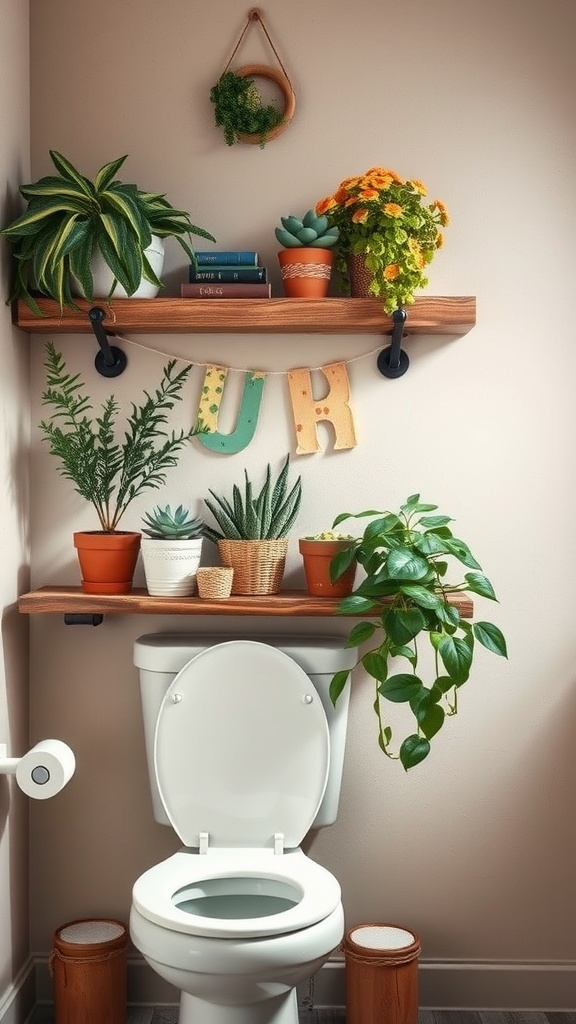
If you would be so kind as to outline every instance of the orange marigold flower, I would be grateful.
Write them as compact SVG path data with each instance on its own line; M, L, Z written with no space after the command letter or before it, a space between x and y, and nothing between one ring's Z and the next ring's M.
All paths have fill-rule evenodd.
M331 195L331 196L326 197L318 202L315 209L317 215L321 216L325 214L329 211L335 208L337 204L335 197Z
M384 280L391 281L397 278L400 272L399 264L390 264L385 267L383 274Z
M433 203L433 207L437 209L440 217L440 223L444 226L448 226L450 222L449 214L444 203L440 200L436 199Z
M335 200L337 204L343 204L346 200L348 198L349 194L346 188L340 186L337 190L334 195Z
M402 216L403 210L399 204L395 203L386 203L383 208L385 214L392 217L397 218Z
M379 191L374 188L365 188L359 193L359 198L363 200L370 200L379 198Z
M367 220L369 213L368 209L362 208L355 211L352 216L352 221L356 223L363 223Z

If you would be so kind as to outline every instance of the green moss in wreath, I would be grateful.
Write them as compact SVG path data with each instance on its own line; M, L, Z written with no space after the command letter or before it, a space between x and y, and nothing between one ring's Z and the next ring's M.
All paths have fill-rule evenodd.
M267 135L283 121L283 115L273 103L264 105L253 79L240 76L231 71L226 71L211 89L210 98L215 105L215 125L222 129L227 145L233 145L241 134L251 134L259 136L261 145L265 144Z

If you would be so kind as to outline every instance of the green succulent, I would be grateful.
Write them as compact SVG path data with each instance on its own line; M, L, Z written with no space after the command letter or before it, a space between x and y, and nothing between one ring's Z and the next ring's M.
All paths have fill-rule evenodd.
M329 248L335 245L339 236L339 227L330 227L328 217L323 215L317 216L314 210L309 210L301 220L295 216L281 217L282 226L275 229L276 239L286 248L308 247L323 248Z
M20 192L28 202L28 210L1 231L11 244L16 262L16 278L8 303L21 298L37 313L41 313L31 293L31 288L36 288L59 302L61 310L66 306L75 307L70 288L71 275L76 279L87 299L93 299L92 255L99 250L115 277L112 290L118 281L130 296L136 291L142 278L156 285L162 286L143 251L151 244L153 234L163 238L174 236L191 261L195 259L191 244L191 234L215 241L211 234L193 224L187 212L173 208L163 195L140 190L135 184L125 184L114 178L127 157L123 156L102 166L92 183L57 151L51 150L50 156L59 174L46 176L33 183L20 186Z
M150 512L145 513L142 521L145 525L141 531L149 537L155 539L177 540L198 538L203 536L204 524L203 520L198 517L189 518L189 510L180 505L172 513L171 506L167 505L163 508L157 506Z
M204 535L216 543L223 539L274 539L284 537L288 534L299 512L301 500L301 476L297 478L296 482L288 493L289 456L287 456L275 482L273 484L270 463L267 467L265 483L258 495L254 495L253 486L245 470L244 494L237 485L233 486L232 501L217 495L211 489L209 492L215 501L205 498L205 502L220 528L219 532L206 525Z

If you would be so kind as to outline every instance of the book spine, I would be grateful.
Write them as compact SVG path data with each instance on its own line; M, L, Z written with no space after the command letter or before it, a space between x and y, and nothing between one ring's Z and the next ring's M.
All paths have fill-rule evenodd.
M207 268L202 266L196 267L189 265L189 282L201 282L212 283L216 282L229 283L239 282L244 283L267 283L267 271L265 267L215 267Z
M215 250L211 251L195 251L196 263L201 266L221 265L228 266L238 266L243 265L254 266L258 266L259 262L259 257L257 252L253 251L242 251L238 250L222 251Z
M267 283L210 283L195 282L181 284L181 298L252 298L256 297L265 298L271 298L271 285Z

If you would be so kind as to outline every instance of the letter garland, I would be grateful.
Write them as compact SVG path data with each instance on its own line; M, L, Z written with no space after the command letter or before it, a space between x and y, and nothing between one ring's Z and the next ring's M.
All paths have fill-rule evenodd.
M278 371L253 370L190 360L183 357L176 357L192 366L204 368L204 378L201 390L197 419L206 429L205 433L197 435L196 440L210 450L224 454L235 454L248 446L256 431L266 378L270 376L287 376L296 440L296 454L311 454L322 450L318 439L317 426L322 421L331 423L334 431L334 450L346 450L357 446L357 442L347 365L381 351L379 346L369 352L346 361L340 361L310 368L303 367ZM232 431L226 434L218 431L218 418L229 372L244 373L244 383L236 425ZM328 391L322 399L314 397L312 378L312 371L321 372L328 383ZM159 350L117 335L117 340L166 356Z

